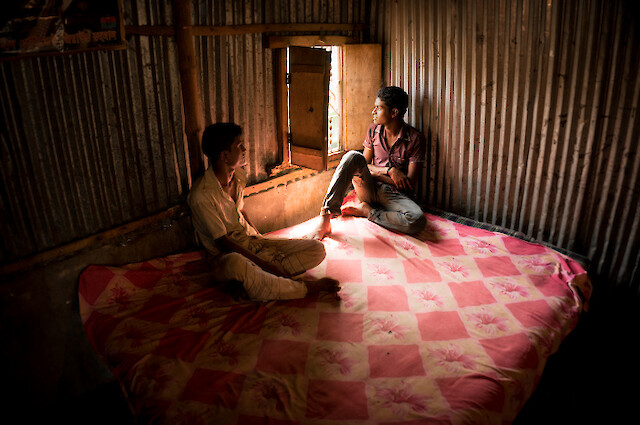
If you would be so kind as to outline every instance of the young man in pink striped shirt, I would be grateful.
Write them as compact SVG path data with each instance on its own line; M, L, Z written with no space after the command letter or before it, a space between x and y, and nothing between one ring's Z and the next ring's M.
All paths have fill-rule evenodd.
M333 176L321 209L321 222L310 236L317 239L322 239L331 232L331 218L340 215L348 215L366 217L371 221L386 228L408 234L416 234L425 228L426 221L423 211L414 199L414 190L421 176L426 152L426 139L420 131L404 122L403 118L408 106L408 94L398 86L382 87L378 92L372 112L373 122L369 128L363 144L363 152L351 151L344 155ZM356 193L357 202L342 205L345 195L352 183Z

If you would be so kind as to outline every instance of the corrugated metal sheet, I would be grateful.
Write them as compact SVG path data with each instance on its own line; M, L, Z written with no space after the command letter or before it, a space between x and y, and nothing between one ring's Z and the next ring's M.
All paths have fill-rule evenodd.
M2 220L0 262L5 263L117 226L184 201L189 183L175 41L173 37L155 36L129 36L126 51L103 51L55 57L38 57L0 64L0 111L2 115L0 212ZM244 126L250 146L249 169L251 182L266 178L266 165L275 163L277 156L274 87L274 62L272 52L264 48L262 34L196 37L197 56L202 70L201 93L208 122L233 120ZM218 25L274 23L366 23L368 1L226 1L193 1L192 6L195 25ZM123 2L125 25L164 26L174 24L171 3L165 1Z
M183 200L188 185L176 54L173 41L167 38L131 37L126 50L93 52L51 57L28 58L0 64L0 111L2 115L1 148L1 262L6 262L78 239L160 211ZM149 21L156 11L141 10L134 18ZM127 20L132 16L130 9L126 9Z
M596 0L463 1L419 1L397 0L373 2L372 19L376 41L383 44L385 82L406 88L411 100L407 121L424 130L431 145L421 196L431 205L516 230L592 258L592 269L612 283L631 286L640 293L639 259L640 233L640 204L638 174L640 169L638 108L640 40L633 2Z
M264 180L268 175L267 167L277 165L279 141L277 137L274 72L274 64L271 50L262 48L262 34L249 34L245 35L205 37L198 37L196 54L199 58L202 71L201 91L207 124L217 122L235 122L243 127L243 134L247 142L248 156L247 170L251 182Z
M425 131L431 144L428 166L421 193L423 199L438 207L515 229L594 259L593 269L615 282L640 288L639 264L640 229L638 177L640 162L638 153L639 37L631 2L595 0L581 1L415 1L401 0L213 1L193 1L194 23L205 25L273 23L363 23L371 16L372 40L384 45L384 75L387 83L403 86L412 98L407 120ZM2 263L110 228L183 201L188 185L177 63L173 37L130 36L127 50L33 58L0 64L1 160ZM265 164L275 159L276 141L272 51L264 49L262 35L198 37L195 45L202 70L202 97L208 121L233 120L242 124L252 145L249 168L254 181L265 175ZM123 2L127 25L172 25L170 3L160 2Z
M264 48L263 34L243 34L200 37L196 38L196 52L201 68L201 91L205 114L206 124L223 121L233 121L242 126L248 150L248 162L247 167L250 183L267 179L270 166L278 165L281 160L278 154L279 141L277 135L276 120L275 73L274 52ZM227 25L305 23L336 23L341 24L366 22L367 15L365 1L266 1L210 1L193 3L194 22L198 25ZM351 32L333 32L333 34L352 35Z

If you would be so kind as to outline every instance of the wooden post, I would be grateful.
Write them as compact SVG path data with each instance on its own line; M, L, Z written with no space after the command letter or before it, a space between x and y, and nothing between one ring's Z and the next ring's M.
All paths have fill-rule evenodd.
M187 144L189 163L192 181L204 172L203 160L200 145L201 135L204 128L204 114L200 96L200 92L198 76L199 68L196 58L193 38L191 16L191 0L172 0L173 14L175 29L183 105L184 121Z
M289 165L290 161L289 155L288 128L288 98L286 78L286 48L275 49L275 55L276 60L275 64L276 74L275 80L277 104L276 112L277 126L277 135L279 142L278 153L283 165Z

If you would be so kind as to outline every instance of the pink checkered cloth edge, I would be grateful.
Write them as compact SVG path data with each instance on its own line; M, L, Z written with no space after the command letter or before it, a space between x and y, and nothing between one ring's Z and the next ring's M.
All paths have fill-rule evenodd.
M469 227L427 213L428 229L416 237L392 233L361 218L343 217L332 220L333 233L323 241L328 257L308 275L334 277L341 282L340 300L325 295L300 300L262 303L232 299L224 285L216 284L201 251L179 254L121 267L91 266L81 274L79 288L80 311L86 334L96 350L119 380L135 416L142 423L235 424L469 424L510 424L534 390L547 359L576 324L584 307L580 294L588 300L592 289L587 274L577 262L547 247L486 230ZM297 237L308 233L318 220L313 220L270 234L275 237Z

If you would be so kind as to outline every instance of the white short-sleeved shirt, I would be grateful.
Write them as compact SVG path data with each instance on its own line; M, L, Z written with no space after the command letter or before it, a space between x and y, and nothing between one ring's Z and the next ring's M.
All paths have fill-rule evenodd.
M213 255L219 254L221 250L215 245L215 240L225 235L244 248L248 248L251 237L259 235L257 231L250 225L246 221L240 212L243 206L243 194L247 181L247 172L242 168L236 168L233 178L236 182L235 195L237 202L228 194L224 192L220 183L214 172L212 167L209 167L201 178L194 183L187 200L192 212L192 219L195 230L203 246Z

